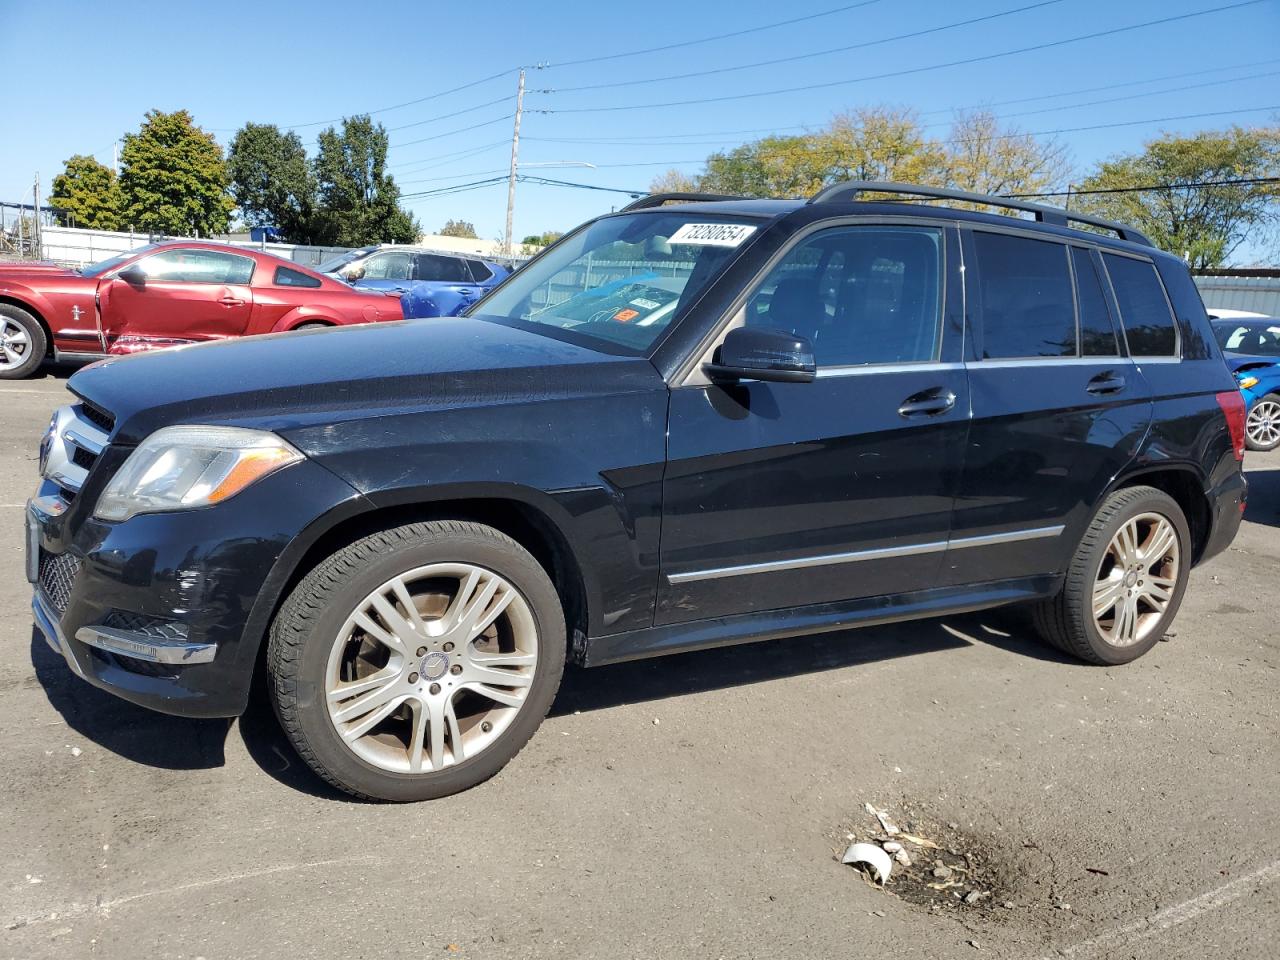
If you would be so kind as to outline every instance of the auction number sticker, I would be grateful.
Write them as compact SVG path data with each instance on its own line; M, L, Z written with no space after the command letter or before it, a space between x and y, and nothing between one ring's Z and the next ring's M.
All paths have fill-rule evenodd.
M739 224L689 223L680 227L667 241L671 244L698 245L732 247L738 246L756 230L756 226Z

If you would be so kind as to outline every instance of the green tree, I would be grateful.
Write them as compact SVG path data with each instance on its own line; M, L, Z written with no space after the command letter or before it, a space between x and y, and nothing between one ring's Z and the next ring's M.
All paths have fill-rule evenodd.
M1069 168L1065 148L1055 140L1041 140L1012 128L1001 127L996 117L986 111L964 114L954 123L946 141L942 177L944 185L974 192L996 195L1041 193L1051 191L1066 181Z
M92 157L76 154L66 161L63 172L53 179L50 205L56 209L59 222L63 225L105 230L118 230L120 226L121 194L115 172Z
M1225 131L1207 131L1188 137L1166 134L1147 143L1141 153L1115 157L1101 163L1093 173L1077 185L1082 190L1111 190L1159 185L1167 189L1081 196L1079 204L1091 211L1133 225L1147 234L1159 247L1187 258L1194 269L1222 267L1246 239L1257 239L1280 223L1280 188L1276 183L1205 187L1192 185L1225 180L1280 177L1280 127L1244 128L1237 126Z
M848 180L892 181L940 186L944 178L945 151L942 145L927 139L914 114L908 111L877 107L852 111L837 115L817 137L828 158L824 178L827 182Z
M248 226L275 226L286 240L296 243L310 242L314 219L316 186L301 139L295 132L283 133L276 125L248 123L235 134L231 142L228 160L231 196Z
M385 128L364 115L343 119L341 134L331 126L320 134L318 154L314 163L314 174L318 185L317 238L322 243L346 246L358 246L382 242L413 243L422 231L415 219L399 205L399 187L385 169L388 140Z
M772 136L723 152L714 153L706 160L706 171L699 179L699 189L708 192L752 196L794 197L811 195L819 189L830 174L832 166L830 144L820 137L812 135Z
M522 244L526 246L541 247L548 246L564 236L563 231L548 230L536 235L528 235L523 239Z
M652 181L649 188L651 193L666 193L695 192L700 189L698 178L683 173L675 169L670 169Z
M442 236L471 239L477 239L478 235L472 223L468 221L449 219L445 224L437 233Z
M226 230L234 204L227 192L228 176L221 148L212 136L194 125L191 115L185 110L168 113L151 110L137 133L125 134L121 155L120 189L122 197L121 223L135 229L184 236L192 235L209 236Z

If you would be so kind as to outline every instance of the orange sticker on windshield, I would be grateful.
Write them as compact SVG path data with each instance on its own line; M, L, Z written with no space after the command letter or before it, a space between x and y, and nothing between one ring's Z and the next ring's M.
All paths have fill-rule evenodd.
M620 322L629 322L640 315L639 311L627 308L620 310L613 315L613 319Z

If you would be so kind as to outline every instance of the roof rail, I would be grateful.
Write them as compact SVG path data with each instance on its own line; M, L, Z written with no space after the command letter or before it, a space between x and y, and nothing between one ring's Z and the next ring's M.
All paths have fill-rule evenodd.
M1017 199L944 188L938 188L891 182L869 181L849 181L835 184L824 189L810 199L809 203L845 202L856 200L860 194L868 192L893 193L932 199L947 199L1031 212L1037 221L1067 227L1074 221L1113 231L1120 239L1154 247L1153 241L1132 227L1099 217Z
M734 195L711 194L692 192L668 192L650 194L633 201L624 207L621 212L625 212L658 207L670 202L700 202L733 201L752 199L747 197Z

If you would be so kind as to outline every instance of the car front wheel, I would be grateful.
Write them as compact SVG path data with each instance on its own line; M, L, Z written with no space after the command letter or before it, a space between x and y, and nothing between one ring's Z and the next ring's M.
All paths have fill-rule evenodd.
M466 789L492 776L523 747L548 712L559 684L565 657L565 628L561 602L545 570L521 545L493 528L460 520L415 523L368 536L330 556L307 575L290 594L273 623L268 650L269 676L277 715L300 756L326 781L361 798L403 801L430 799Z
M1152 487L1140 486L1118 490L1102 505L1079 544L1058 595L1035 608L1037 631L1047 640L1068 653L1095 664L1112 665L1133 661L1151 648L1166 631L1180 606L1191 564L1190 535L1183 511L1170 496Z
M11 304L0 304L0 379L21 379L32 375L44 359L47 351L47 340L44 329L39 322L30 312Z
M1273 392L1267 394L1258 400L1249 411L1246 422L1246 439L1248 448L1257 451L1269 451L1280 447L1280 393Z

